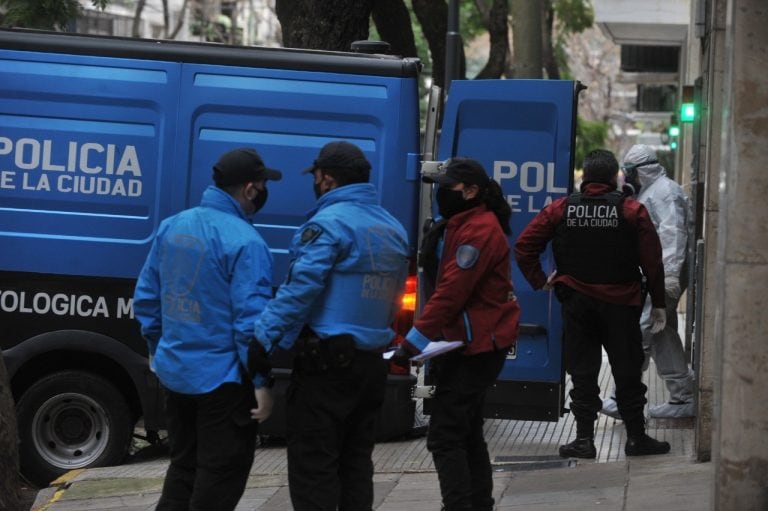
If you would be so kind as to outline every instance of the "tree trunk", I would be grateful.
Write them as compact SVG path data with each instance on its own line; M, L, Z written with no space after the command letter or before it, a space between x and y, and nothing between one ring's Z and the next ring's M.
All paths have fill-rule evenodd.
M382 39L390 44L392 54L407 57L418 57L409 12L403 0L374 0L372 16L378 32Z
M507 0L494 0L485 22L490 36L490 49L488 62L476 77L478 79L483 79L500 78L504 72L509 51L508 36L508 11Z
M445 74L445 55L448 7L444 0L412 0L412 4L413 10L422 28L422 32L427 40L432 61L432 74L433 84L444 88Z
M169 39L175 39L182 28L183 27L186 15L186 11L188 4L189 0L184 0L182 6L180 10L178 20L177 18L175 26L173 30L169 35Z
M551 0L542 3L542 20L543 24L542 37L542 54L543 64L547 74L547 78L552 79L560 79L560 74L559 67L554 50L554 29L553 31L555 14L554 7Z
M162 0L163 18L163 37L167 39L168 38L170 21L169 20L169 9L168 0Z
M142 13L146 3L146 0L138 0L133 20L132 27L132 37L141 37L140 29Z
M281 24L284 47L317 49L339 51L349 51L353 41L368 39L369 21L373 6L373 0L338 0L331 2L324 0L276 0L276 13Z
M19 468L17 427L14 402L10 387L8 376L1 352L0 353L0 454L0 503L0 510L19 510L21 500L18 473Z
M514 57L514 77L519 78L530 78L539 79L543 77L542 70L542 24L540 3L527 0L512 0L513 37Z

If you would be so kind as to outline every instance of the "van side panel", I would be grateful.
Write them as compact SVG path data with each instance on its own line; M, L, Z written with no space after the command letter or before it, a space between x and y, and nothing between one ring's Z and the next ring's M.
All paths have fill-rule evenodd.
M133 316L132 297L135 281L162 220L186 208L198 205L204 189L211 184L211 168L221 153L239 146L256 147L270 166L284 171L283 181L269 184L270 200L255 220L275 256L274 284L282 282L288 266L288 248L291 237L315 203L311 177L301 174L328 140L345 139L358 143L372 163L371 181L378 187L383 205L406 225L416 243L419 135L418 60L390 56L157 41L0 29L0 325L0 345L19 404L24 468L40 485L72 466L75 456L57 461L47 455L58 446L78 443L56 437L57 428L36 427L35 414L55 411L60 419L82 411L77 403L95 401L98 417L118 416L119 427L98 438L99 442L84 463L118 464L130 440L128 421L143 414L146 429L163 427L159 383L146 366L147 345ZM412 428L414 405L409 392L416 378L406 376L389 382L385 407L388 418L378 433L384 437L400 435ZM113 391L100 393L80 382L105 380ZM92 439L94 421L82 420L77 435ZM285 433L277 408L272 435Z
M180 207L171 191L175 170L173 160L180 67L172 63L0 50L0 242L6 248L0 252L0 268L12 271L110 277L134 277L139 270L159 220Z
M306 213L314 207L313 178L301 172L312 164L323 144L336 139L350 140L361 148L372 164L371 181L378 186L384 203L408 228L415 228L417 182L406 178L407 155L418 147L418 109L403 99L417 96L413 92L415 80L373 76L298 72L300 71L187 64L182 68L179 116L189 122L180 123L176 161L180 168L189 168L188 188L184 192L186 206L197 205L203 191L211 182L211 168L220 154L229 148L241 146L256 147L268 166L281 170L285 176L281 181L268 184L269 200L256 219L258 229L265 238L275 257L275 282L279 283L287 271L289 243L296 228L306 220Z

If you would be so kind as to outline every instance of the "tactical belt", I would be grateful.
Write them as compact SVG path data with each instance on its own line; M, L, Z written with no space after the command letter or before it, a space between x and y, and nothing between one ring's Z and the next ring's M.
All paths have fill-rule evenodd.
M330 369L341 369L349 367L354 359L356 354L354 338L348 334L342 334L323 339L319 338L314 332L308 333L306 328L295 344L296 356L300 362L302 369L312 372L324 372Z

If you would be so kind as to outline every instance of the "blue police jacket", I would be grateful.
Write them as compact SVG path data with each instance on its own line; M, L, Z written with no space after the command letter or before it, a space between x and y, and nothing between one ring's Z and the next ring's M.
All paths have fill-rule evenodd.
M272 258L266 244L236 201L223 190L211 186L204 191L200 206L182 212L163 221L136 284L133 307L152 356L153 369L164 386L173 391L186 394L199 394L212 391L225 382L241 382L241 367L247 367L247 347L252 335L253 322L272 294Z
M395 334L390 327L398 308L397 300L401 297L407 272L408 241L404 227L379 204L376 189L370 183L343 185L322 195L309 215L309 219L294 235L291 246L292 260L286 280L279 288L276 295L255 322L254 335L268 351L277 345L290 350L303 324L309 325L321 339L344 333L353 336L357 349L377 350L389 344Z

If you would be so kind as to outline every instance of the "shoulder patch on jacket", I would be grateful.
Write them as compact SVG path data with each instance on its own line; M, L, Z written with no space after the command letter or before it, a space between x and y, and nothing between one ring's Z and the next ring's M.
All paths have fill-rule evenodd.
M308 244L312 242L316 239L322 234L323 230L319 226L315 225L312 225L305 227L301 234L300 240L301 244Z
M458 266L463 269L468 269L474 266L478 259L480 254L478 249L470 245L460 245L456 252L456 261Z

